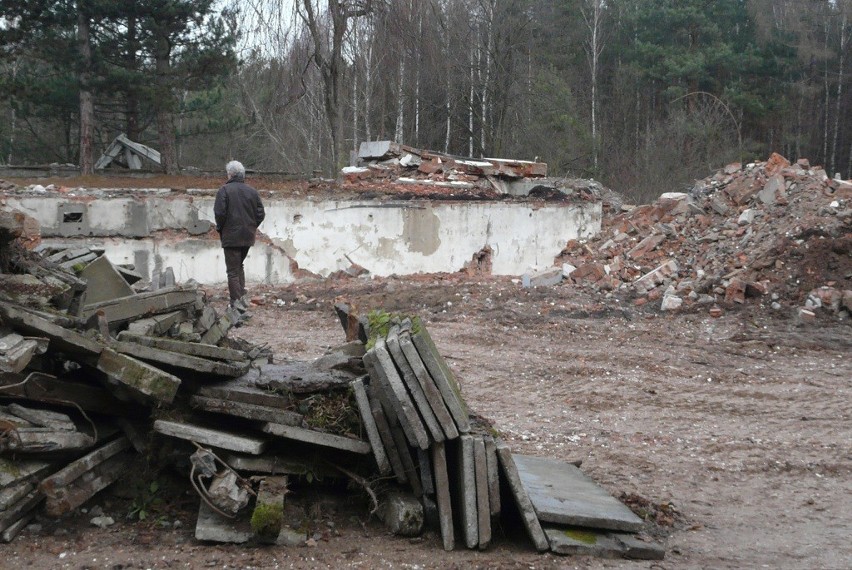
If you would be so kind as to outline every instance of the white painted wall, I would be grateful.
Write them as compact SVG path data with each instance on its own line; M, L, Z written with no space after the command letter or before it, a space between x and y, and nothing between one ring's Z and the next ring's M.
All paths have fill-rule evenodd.
M497 275L521 275L531 267L550 267L568 240L591 236L600 230L601 208L599 203L562 204L556 203L456 201L449 202L360 200L265 199L266 219L260 229L262 236L247 258L247 279L253 282L284 283L294 280L289 259L295 260L300 268L324 277L355 262L378 276L459 271L485 246L492 247L492 272ZM204 284L224 282L224 263L218 241L208 236L175 239L173 234L157 234L157 229L182 229L196 218L212 220L213 196L181 196L176 197L148 196L141 207L129 197L89 201L88 220L91 235L84 243L103 246L114 263L137 263L147 255L148 268L137 268L148 275L155 268L173 267L179 282L191 277ZM9 196L6 203L40 220L44 237L56 236L59 205L69 199L46 196ZM135 239L120 237L122 228L134 228L127 234L148 236ZM69 243L71 239L57 237L49 241Z

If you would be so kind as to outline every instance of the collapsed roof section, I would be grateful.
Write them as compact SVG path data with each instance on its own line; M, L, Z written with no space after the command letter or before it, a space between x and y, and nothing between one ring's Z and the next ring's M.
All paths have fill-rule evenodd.
M161 161L159 152L143 144L132 141L123 133L117 136L97 162L95 166L95 170L101 170L107 168L111 163L115 162L132 170L140 170L142 167L142 158L147 159L160 166Z

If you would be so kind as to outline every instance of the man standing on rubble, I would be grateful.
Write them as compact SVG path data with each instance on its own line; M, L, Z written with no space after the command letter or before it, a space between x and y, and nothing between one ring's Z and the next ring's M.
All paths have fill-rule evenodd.
M231 161L226 166L226 172L229 178L226 184L220 188L216 196L214 207L214 215L224 254L230 301L230 306L244 313L248 310L248 303L246 298L244 262L250 248L254 245L257 228L265 218L264 207L257 191L245 183L245 168L239 161Z

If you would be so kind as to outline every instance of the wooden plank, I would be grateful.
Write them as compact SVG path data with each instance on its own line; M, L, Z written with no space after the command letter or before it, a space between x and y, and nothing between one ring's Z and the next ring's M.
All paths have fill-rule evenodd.
M261 439L238 435L194 425L163 420L156 420L152 429L158 433L223 449L255 455L261 455L266 448L267 442Z
M4 302L0 302L0 319L13 326L18 332L47 337L50 341L50 349L60 351L72 355L81 355L91 357L97 357L105 349L103 345L81 334L54 323L30 312Z
M518 469L519 475L540 520L545 522L602 529L635 532L641 530L644 522L627 507L611 495L571 463L552 459L513 454L513 459Z
M45 498L37 491L33 491L25 497L4 511L0 512L0 531L4 531L10 528L11 526L34 510L41 502Z

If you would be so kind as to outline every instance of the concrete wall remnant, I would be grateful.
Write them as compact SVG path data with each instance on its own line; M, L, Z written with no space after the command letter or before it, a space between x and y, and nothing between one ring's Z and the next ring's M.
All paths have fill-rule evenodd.
M324 277L357 264L376 276L463 271L482 250L489 248L491 272L496 275L521 275L531 266L550 266L569 240L586 238L600 230L601 206L599 202L556 202L471 200L333 199L274 197L265 196L266 218L260 229L258 242L247 259L247 277L251 282L284 283L295 280L297 270ZM87 196L19 195L7 197L7 204L34 217L42 224L42 239L69 243L69 237L104 249L115 264L135 264L138 272L149 278L157 268L173 266L178 282L193 278L200 283L211 284L224 282L224 263L217 235L213 231L213 192L174 195L154 190L141 196L93 191Z

